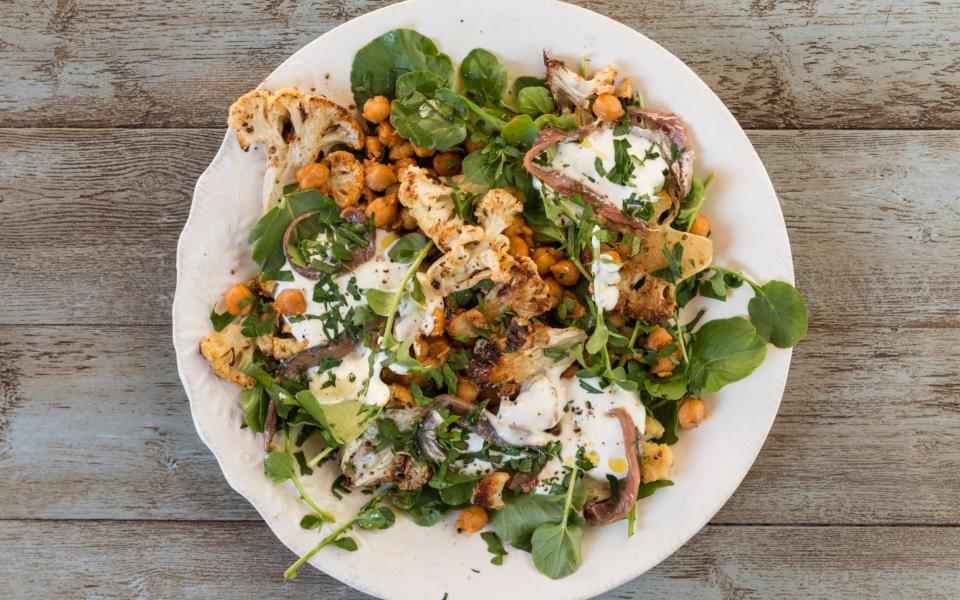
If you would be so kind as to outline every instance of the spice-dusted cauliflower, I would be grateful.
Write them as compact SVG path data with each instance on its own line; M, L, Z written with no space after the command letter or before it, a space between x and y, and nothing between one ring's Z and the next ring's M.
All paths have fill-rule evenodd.
M545 349L567 350L586 340L586 333L578 328L552 328L539 323L527 324L521 319L512 319L506 326L506 334L504 338L495 340L482 338L474 345L473 358L467 366L472 378L480 384L520 384L530 381L558 364L557 360L546 355Z
M256 338L256 344L260 351L280 361L284 360L305 349L308 340L298 340L294 338L287 338L270 335L264 335Z
M487 474L477 482L476 486L473 491L471 500L472 504L476 505L488 510L502 510L505 506L502 496L504 488L511 476L509 472L495 471Z
M522 203L504 189L489 190L477 203L475 212L479 225L470 225L458 216L452 197L453 189L431 180L424 169L409 167L401 173L399 195L400 203L406 206L422 231L428 235L445 254L431 265L426 273L429 285L442 296L471 287L483 279L489 279L496 283L503 283L509 280L514 261L509 252L509 240L502 232L509 224L513 216L522 211Z
M324 162L328 165L330 173L329 178L330 194L340 208L345 208L354 204L358 201L364 189L364 169L362 164L350 153L346 151L335 151L325 157Z
M535 264L531 258L524 256L516 258L508 281L492 288L485 298L484 307L489 315L499 315L509 310L522 317L529 318L543 313L551 309L555 304L552 299L550 287L539 275Z
M601 94L613 93L614 83L617 76L617 70L609 65L595 72L591 79L585 79L567 67L563 61L552 58L544 50L543 59L546 70L546 82L557 105L564 112L568 112L578 108L586 110L590 109L590 100Z
M673 464L674 459L671 447L666 444L660 444L644 441L641 443L642 457L641 464L642 482L647 483L660 480L667 479L669 471Z
M242 365L252 359L254 351L254 340L242 335L240 323L231 323L220 332L212 332L201 339L199 346L201 354L207 359L216 375L242 388L247 388L255 386L257 381L239 371Z
M227 126L236 134L239 145L246 151L252 144L263 144L267 160L263 190L263 211L269 210L280 201L284 186L295 181L295 174L298 169L317 160L320 154L341 143L357 150L363 147L364 135L360 126L341 105L321 95L303 93L295 88L286 88L273 92L262 90L254 90L239 98L230 108Z

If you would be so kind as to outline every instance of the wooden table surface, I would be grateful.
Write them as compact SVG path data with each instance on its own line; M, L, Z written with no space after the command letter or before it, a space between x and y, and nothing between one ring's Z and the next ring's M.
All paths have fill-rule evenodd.
M231 490L196 433L175 367L170 328L177 237L188 213L193 185L220 145L228 105L304 44L340 23L388 3L379 0L293 1L217 0L5 0L0 3L0 398L0 597L145 597L358 598L362 595L311 568L292 584L279 577L293 558L242 498ZM591 0L582 4L634 27L682 58L716 91L747 130L778 190L791 239L798 283L810 306L810 337L797 348L782 406L767 443L739 490L702 533L651 572L603 596L609 598L669 597L960 597L960 131L960 4L954 1L726 0Z

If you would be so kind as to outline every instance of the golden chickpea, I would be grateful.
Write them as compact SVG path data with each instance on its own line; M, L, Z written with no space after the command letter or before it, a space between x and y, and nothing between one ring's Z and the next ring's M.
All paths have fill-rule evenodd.
M419 158L423 158L432 157L436 153L436 149L425 148L421 148L414 146L414 151L415 155Z
M538 273L542 276L546 275L552 266L562 259L563 253L556 248L546 247L538 247L533 250L532 258L537 267Z
M365 180L367 187L377 192L382 192L397 182L397 178L390 166L380 163L373 163L367 165L365 173Z
M509 236L509 253L516 257L529 256L529 249L525 241L520 236Z
M572 261L566 259L557 262L550 267L550 271L556 279L562 286L567 287L575 285L579 279L580 274L576 266Z
M404 229L411 230L416 229L418 225L416 220L411 213L407 207L402 207L400 215L401 215L401 224Z
M674 341L672 335L667 330L657 325L648 335L644 346L649 350L656 351L661 349Z
M526 224L524 219L519 215L514 215L510 222L504 230L503 233L508 236L513 235L522 235L524 227Z
M608 320L613 327L619 328L624 326L625 322L623 315L616 313L610 313L608 316Z
M547 296L550 302L548 310L555 308L559 303L563 296L563 287L552 277L545 277L543 280L547 288Z
M443 176L452 176L457 174L461 171L462 160L459 154L454 152L442 152L433 157L432 164L438 175Z
M624 109L618 98L612 94L600 94L594 102L592 108L593 113L601 120L609 122L615 121L624 115Z
M389 100L384 96L376 96L367 100L364 104L362 114L364 118L373 123L379 123L385 120L390 114L391 109Z
M398 160L393 163L393 170L397 177L399 177L402 171L409 166L416 166L416 161L413 157L409 157Z
M707 217L702 213L698 213L695 218L691 226L690 231L692 234L705 237L710 235L711 232L710 223Z
M474 140L468 137L465 143L465 148L468 153L484 148L488 144L482 140Z
M302 292L297 289L286 289L279 293L274 301L274 306L277 311L286 316L292 316L299 315L306 311L306 301Z
M321 163L310 163L300 168L296 173L296 179L299 185L300 190L316 189L322 190L328 187L329 175L329 168L325 165Z
M428 356L437 360L441 363L440 364L444 363L452 350L451 346L445 340L440 340L430 343L428 351Z
M565 305L565 319L570 320L579 319L587 314L586 308L583 305L573 293L568 290L563 291L561 302Z
M456 395L467 402L474 403L476 400L479 393L479 388L476 383L469 379L460 377L458 380L456 390Z
M253 293L246 285L238 283L230 287L224 295L223 302L228 312L233 315L248 315L252 309L252 305Z
M365 140L365 145L368 159L373 160L379 160L383 153L384 146L378 137L367 136Z
M650 371L659 377L665 377L671 374L676 366L669 356L658 357L656 364L650 366Z
M367 217L373 220L374 226L381 229L386 228L392 223L398 212L397 200L396 196L384 196L375 199L368 205L365 212Z
M391 124L387 121L382 121L377 128L377 135L382 144L389 148L390 148L403 142L403 138L399 135Z
M475 533L480 531L488 524L488 515L484 509L474 504L463 509L460 513L457 520L457 529L458 533Z
M692 397L686 397L681 402L678 408L678 423L684 429L691 429L697 427L706 417L706 411L704 402L700 398Z
M478 309L474 308L454 316L449 322L446 327L447 334L452 338L467 339L473 339L479 336L476 330L487 330L487 325L486 318Z
M389 155L390 160L394 161L414 156L415 152L414 146L409 142L402 142L390 148Z

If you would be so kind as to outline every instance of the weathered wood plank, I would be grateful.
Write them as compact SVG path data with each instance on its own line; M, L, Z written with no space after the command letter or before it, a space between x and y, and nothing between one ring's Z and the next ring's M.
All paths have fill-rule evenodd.
M0 326L0 366L4 389L0 399L0 498L0 518L258 519L253 510L225 484L214 459L197 437L175 369L167 327ZM815 325L798 349L779 416L761 454L739 491L714 520L720 523L960 524L959 446L952 442L960 428L960 385L949 365L960 364L955 329L888 328L865 330L852 326L840 329Z
M221 127L227 106L301 46L344 21L390 3L385 0L360 0L313 3L291 3L213 0L173 0L165 2L87 2L28 0L0 13L0 69L8 83L0 89L0 126L146 127ZM791 3L740 0L733 2L690 1L666 11L659 2L587 0L580 3L641 31L676 54L703 77L747 128L956 128L960 122L960 16L951 3L912 1L880 6L870 0L838 0Z
M294 558L261 523L181 523L0 521L0 546L8 550L0 564L0 595L6 598L27 598L39 588L48 596L113 598L150 597L263 597L347 599L370 599L310 567L302 570L299 580L284 583L280 573ZM600 597L604 600L677 597L700 598L841 598L888 597L953 598L960 583L960 530L955 528L743 527L708 526L683 548L648 573ZM456 600L456 590L450 590L450 598ZM506 560L523 559L519 554Z
M168 324L175 274L175 242L188 212L194 183L218 147L222 133L216 130L0 130L0 245L0 272L4 273L5 308L0 323ZM754 131L750 135L778 190L791 238L799 285L806 293L815 326L876 328L956 326L960 313L960 278L956 277L960 256L960 174L952 166L960 163L960 134L952 132L800 132Z

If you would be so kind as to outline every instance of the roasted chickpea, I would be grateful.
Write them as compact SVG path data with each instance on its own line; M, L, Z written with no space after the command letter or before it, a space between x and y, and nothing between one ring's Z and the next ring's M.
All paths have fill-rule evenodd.
M526 224L525 220L518 214L512 217L510 222L504 230L503 234L508 236L513 235L522 235L524 232L524 228Z
M401 225L404 229L411 230L416 229L418 225L416 219L412 215L407 207L402 207L400 215L401 217Z
M476 383L469 379L462 377L458 379L456 390L456 395L467 402L474 403L476 400L479 393L479 388Z
M645 347L649 350L656 351L661 349L674 341L672 335L667 330L657 325L647 336Z
M692 234L705 237L710 235L711 231L709 219L702 213L698 213L695 218L689 230Z
M389 155L390 160L394 161L405 158L413 157L415 153L414 146L409 142L402 142L390 148Z
M580 274L576 266L572 261L566 259L557 262L550 267L550 271L556 279L562 286L569 287L575 285L579 279Z
M442 152L433 157L432 164L438 175L443 176L452 176L457 174L461 171L462 160L459 154L454 152Z
M592 108L593 113L601 120L609 122L615 121L624 115L624 109L619 99L612 94L600 94L594 102Z
M365 146L367 154L367 158L371 160L379 160L382 156L384 147L383 144L378 137L368 136L365 139Z
M550 304L548 310L555 308L559 303L563 296L563 287L552 277L545 277L543 280L547 288L547 297L549 298Z
M520 236L509 236L509 253L516 257L529 256L529 249L525 241Z
M676 363L672 360L670 356L664 356L658 358L656 363L650 367L649 371L660 377L666 377L670 375L676 367Z
M306 311L306 301L302 292L297 289L286 289L279 293L274 301L274 307L277 311L286 316L293 316L301 314Z
M391 109L389 100L383 95L370 98L364 103L362 115L365 119L373 123L379 123L385 120L390 114Z
M488 524L488 515L484 509L474 504L463 509L460 513L457 520L457 529L458 533L475 533L480 531Z
M435 155L436 151L435 149L427 148L421 148L414 146L414 151L415 155L419 158L424 158L431 157Z
M607 318L610 324L615 327L619 328L624 326L625 322L623 315L616 313L610 313Z
M532 258L537 267L538 273L542 276L546 275L552 266L562 259L563 254L559 249L548 247L540 247L533 249Z
M409 166L416 166L416 160L412 157L408 157L395 161L393 164L393 170L397 177L399 177L402 171Z
M487 144L486 141L480 140L474 140L468 137L465 143L465 148L468 153L484 148Z
M428 356L437 360L442 364L445 362L452 350L451 346L445 340L439 340L430 343L428 351Z
M367 187L377 192L382 192L397 182L397 178L390 166L380 163L372 163L367 165L365 173L365 180Z
M300 190L316 189L323 190L329 188L328 184L330 172L328 167L321 163L310 163L297 170L296 177Z
M397 199L395 195L385 196L374 199L367 207L365 213L368 218L373 220L375 228L386 228L392 223L398 212L398 206Z
M568 290L564 290L558 312L558 316L562 319L569 320L567 321L578 319L586 315L587 313L586 309L578 299L575 294Z
M377 135L382 144L389 148L390 148L403 142L403 138L398 134L391 124L387 121L382 121L377 128Z
M681 402L678 408L678 423L684 429L691 429L697 427L706 417L706 411L704 402L700 398L692 397L686 397Z
M245 315L249 314L252 309L252 305L253 293L246 285L238 283L230 287L224 294L223 301L227 311L231 314L236 316L241 314Z

